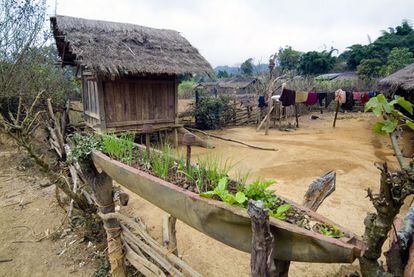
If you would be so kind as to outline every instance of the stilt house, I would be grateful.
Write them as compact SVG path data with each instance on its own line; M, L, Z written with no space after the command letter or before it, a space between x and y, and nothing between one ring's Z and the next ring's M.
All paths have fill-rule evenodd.
M137 25L85 19L65 16L53 16L50 21L62 65L69 65L77 67L77 76L81 78L83 99L84 117L87 124L98 131L126 131L131 130L138 131L142 130L143 124L152 124L154 130L170 129L178 126L177 118L178 108L178 85L177 78L184 74L212 74L212 69L209 64L189 42L176 31L150 28Z

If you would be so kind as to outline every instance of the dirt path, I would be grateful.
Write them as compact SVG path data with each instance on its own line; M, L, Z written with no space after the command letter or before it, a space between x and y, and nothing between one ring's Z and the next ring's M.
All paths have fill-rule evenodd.
M192 152L199 156L211 153L238 164L232 171L233 177L250 171L250 180L260 177L276 179L278 182L275 188L278 194L300 203L310 182L327 171L334 169L337 173L337 189L324 203L319 210L321 214L359 234L364 230L363 221L367 212L373 208L366 196L366 188L378 189L379 173L373 163L386 160L395 166L395 161L387 137L380 137L372 133L371 128L374 117L360 113L339 115L336 129L332 129L333 114L325 114L318 120L310 120L308 115L300 119L301 128L292 132L284 132L271 129L268 136L256 131L254 127L233 128L213 133L254 144L278 148L278 152L261 151L216 139L212 140L216 148L211 150L195 147ZM177 232L179 251L187 262L205 276L249 276L249 255L224 245L179 222ZM319 264L293 263L290 272L291 276L343 276L358 269L357 261L353 264ZM127 210L130 214L142 217L154 237L161 240L161 229L162 211L138 197L133 196Z
M88 250L87 244L82 242L79 237L64 226L57 236L44 237L61 226L65 214L61 208L57 206L54 194L54 189L36 168L23 152L8 143L2 144L3 138L0 143L0 260L12 260L0 263L0 276L90 276L94 271L91 260L92 251Z

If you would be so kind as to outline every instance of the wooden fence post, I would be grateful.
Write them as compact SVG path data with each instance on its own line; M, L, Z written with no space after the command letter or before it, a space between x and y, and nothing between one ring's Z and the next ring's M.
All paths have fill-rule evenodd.
M167 248L170 252L178 256L177 242L176 235L176 218L172 216L169 214L165 213L163 217L163 246Z
M112 276L117 277L126 277L126 270L124 260L124 254L122 241L120 236L121 234L121 227L119 222L116 218L111 218L103 221L105 231L106 230L108 245L108 256L110 263ZM104 172L100 173L96 172L96 177L93 183L93 189L96 200L99 207L99 211L103 214L112 213L115 211L115 204L113 200L113 194L112 179Z
M251 262L251 276L256 277L266 277L270 276L270 272L272 267L273 260L272 256L273 244L273 237L270 231L270 228L268 212L264 210L264 205L262 201L257 201L249 200L248 207L248 213L251 219L252 229L252 239Z

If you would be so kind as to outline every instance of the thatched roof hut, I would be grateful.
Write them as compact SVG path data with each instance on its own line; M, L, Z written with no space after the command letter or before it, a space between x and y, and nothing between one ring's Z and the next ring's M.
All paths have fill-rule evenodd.
M141 131L145 124L152 124L154 130L160 130L181 127L178 123L178 76L191 73L206 74L210 75L213 71L209 64L189 42L176 31L150 28L131 24L92 20L63 16L53 16L51 20L51 25L62 64L76 66L82 81L84 115L86 123L97 131Z
M171 30L151 28L132 24L93 20L58 15L51 18L51 23L58 50L63 64L74 65L79 65L102 74L112 76L155 74L164 74L177 75L190 73L207 74L212 74L213 70L210 65L189 42L176 31Z
M414 94L414 63L398 71L381 80L380 80L379 84L382 89L389 93L393 94L398 91L402 92L403 91L409 92L410 94Z

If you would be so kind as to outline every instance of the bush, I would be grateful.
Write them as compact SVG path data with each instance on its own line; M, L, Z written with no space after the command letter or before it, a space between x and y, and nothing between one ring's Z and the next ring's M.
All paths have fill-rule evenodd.
M222 95L217 98L205 94L200 97L200 101L196 104L194 109L193 114L196 119L196 124L197 128L210 130L219 128L227 123L233 119L235 111L233 106L231 103L231 98L227 96Z
M181 82L178 86L178 98L181 99L186 99L193 98L194 96L194 89L193 91L194 81L189 80L191 81L185 81Z

